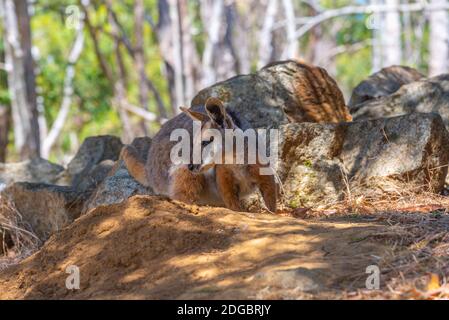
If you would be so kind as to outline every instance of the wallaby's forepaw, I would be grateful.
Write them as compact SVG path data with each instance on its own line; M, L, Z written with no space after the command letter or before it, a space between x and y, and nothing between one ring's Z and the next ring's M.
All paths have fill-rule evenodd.
M184 166L179 168L171 174L170 181L170 198L184 202L189 203L196 203L199 199L201 195L204 191L205 183L204 175L194 174Z

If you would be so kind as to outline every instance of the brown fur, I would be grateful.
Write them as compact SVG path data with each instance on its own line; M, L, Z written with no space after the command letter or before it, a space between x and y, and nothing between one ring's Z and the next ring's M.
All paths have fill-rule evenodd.
M172 182L171 186L170 195L173 199L179 200L188 203L198 203L200 200L202 192L203 193L206 186L206 182L204 176L199 174L195 174L191 172L185 167L181 167L173 173L171 178Z
M258 188L262 194L267 207L272 212L276 212L277 187L273 176L259 174L260 165L231 165L227 164L217 165L207 174L190 172L185 165L176 167L170 175L172 164L170 157L170 151L175 143L169 140L170 134L175 128L184 128L190 132L192 127L192 120L184 114L180 114L165 124L153 139L146 164L139 155L136 149L131 146L125 146L121 153L121 157L133 177L142 184L151 187L156 193L166 195L173 199L196 204L225 206L236 211L243 211L240 202L242 196L251 193L254 188Z
M216 165L209 176L191 172L185 167L176 167L170 176L170 172L173 168L170 156L170 150L178 142L170 140L170 135L173 130L180 128L186 129L192 137L192 120L185 112L178 115L164 124L154 138L145 164L136 152L125 149L122 153L123 158L130 172L140 183L150 186L156 193L166 195L174 199L192 203L216 205L224 205L233 210L242 210L240 203L241 196L248 193L252 187L257 187L261 192L268 210L276 211L277 187L273 176L259 174L260 165ZM294 86L296 101L284 111L292 122L339 122L352 120L344 101L343 95L335 82L324 69L294 60L298 65L301 72L295 72ZM205 107L197 106L188 110L205 114ZM274 63L266 67L278 64Z
M237 211L241 211L240 194L245 193L255 185L261 192L265 203L268 209L272 212L276 212L277 192L277 188L273 175L260 175L259 170L260 166L256 165L231 166L225 165L216 165L216 176L219 192L226 206L231 209ZM242 172L246 177L241 177Z
M137 149L131 145L125 145L121 151L120 158L124 161L130 175L141 184L147 187L149 186L148 179L145 167L145 163L138 153Z

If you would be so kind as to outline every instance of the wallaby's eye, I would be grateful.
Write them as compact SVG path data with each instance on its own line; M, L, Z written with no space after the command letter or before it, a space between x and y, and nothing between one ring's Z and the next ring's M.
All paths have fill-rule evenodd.
M209 139L211 140L202 141L202 147L204 147L208 145L209 144L214 141L214 137L213 136Z

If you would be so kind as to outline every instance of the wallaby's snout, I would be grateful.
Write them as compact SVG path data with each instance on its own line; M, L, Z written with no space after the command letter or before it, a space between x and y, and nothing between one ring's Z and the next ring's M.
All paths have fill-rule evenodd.
M207 164L201 163L203 164L188 164L187 167L190 172L195 173L202 173L208 170L213 167L214 167L214 164Z
M197 164L188 164L188 166L187 166L189 170L189 171L194 172L198 172L202 171L200 169L201 165Z

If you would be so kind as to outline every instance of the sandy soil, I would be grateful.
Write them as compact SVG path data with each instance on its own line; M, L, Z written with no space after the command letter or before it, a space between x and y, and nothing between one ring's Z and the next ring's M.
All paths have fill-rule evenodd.
M398 230L393 219L366 215L348 215L329 218L301 219L283 215L240 213L221 208L198 207L149 196L136 196L121 204L98 208L79 218L72 224L50 238L42 249L20 263L0 272L0 299L123 299L276 299L365 297L392 291L387 285L393 276L391 262L414 252L411 243L403 242L405 229ZM375 264L382 270L381 291L365 293L366 267ZM80 271L80 290L68 290L65 285L68 265L76 265ZM426 274L418 272L418 276Z

